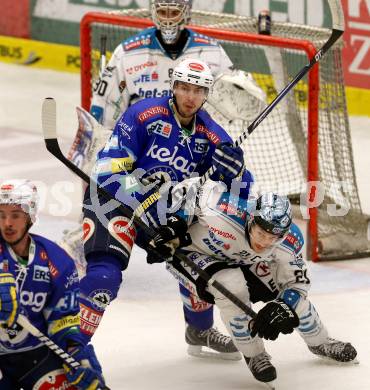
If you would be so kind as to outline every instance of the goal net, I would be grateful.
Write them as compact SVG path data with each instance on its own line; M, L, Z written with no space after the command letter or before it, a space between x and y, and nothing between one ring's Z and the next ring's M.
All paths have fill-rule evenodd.
M255 189L260 192L269 190L288 195L301 213L300 217L308 220L308 233L309 257L313 260L354 258L370 254L370 243L367 238L368 217L362 213L356 181L343 79L340 44L336 44L324 57L271 112L244 143L245 161L255 178ZM288 23L272 22L271 36L257 35L257 18L198 11L192 11L192 30L217 39L222 45L237 68L251 73L258 85L265 93L269 104L309 60L330 36L330 30ZM99 75L100 46L102 36L106 38L107 58L119 43L143 29L152 26L149 10L145 9L131 9L106 13L87 13L81 23L81 50L82 106L89 110L93 84ZM221 123L235 140L250 123L240 120L228 121L209 104L207 108L215 120Z

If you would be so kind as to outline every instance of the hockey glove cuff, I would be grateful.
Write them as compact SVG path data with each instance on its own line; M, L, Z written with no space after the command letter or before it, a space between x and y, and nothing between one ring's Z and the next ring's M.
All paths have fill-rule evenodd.
M66 376L69 384L74 385L77 389L90 390L94 390L106 388L105 385L104 380L102 376L101 367L97 359L94 351L91 344L84 347L80 346L67 350L75 359L81 363L81 366L75 369L72 369L64 364L64 368L66 372Z
M17 285L13 274L9 273L0 273L0 324L7 327L12 327L16 323L19 311L19 303L17 291Z

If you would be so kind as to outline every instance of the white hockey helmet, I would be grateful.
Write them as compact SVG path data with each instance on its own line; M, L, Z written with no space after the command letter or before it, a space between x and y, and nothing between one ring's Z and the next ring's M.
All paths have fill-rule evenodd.
M181 31L190 20L190 15L192 4L192 0L153 0L152 5L152 19L157 28L161 31L162 38L166 44L171 44L176 43Z
M267 192L260 196L256 201L255 206L248 215L247 220L247 228L249 233L254 223L255 223L268 233L273 234L281 238L285 237L289 230L292 222L292 211L289 199L285 196L281 196L272 192Z
M32 223L36 222L36 218L38 210L39 198L36 186L32 182L28 180L18 179L4 181L0 185L0 204L5 204L20 205L25 213L29 215Z
M173 91L176 81L180 81L182 82L200 86L208 89L210 93L214 82L214 80L212 73L208 65L203 61L196 59L188 58L183 60L174 68L171 79L171 87Z

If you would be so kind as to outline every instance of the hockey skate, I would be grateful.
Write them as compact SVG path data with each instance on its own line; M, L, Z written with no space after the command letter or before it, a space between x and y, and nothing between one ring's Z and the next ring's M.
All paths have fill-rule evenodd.
M265 352L264 352L252 357L244 357L245 360L251 372L255 379L266 384L270 389L274 389L274 381L277 377L276 369L270 362L271 358L270 355Z
M192 326L187 325L185 336L186 343L188 344L188 354L197 357L210 357L228 360L241 360L241 353L238 351L230 337L224 335L214 328L200 331ZM204 350L203 347L206 347L213 351Z
M349 343L342 342L331 338L329 338L327 342L316 346L308 346L309 350L316 355L320 357L328 360L337 362L342 363L348 363L359 364L358 360L356 359L357 353L356 349Z

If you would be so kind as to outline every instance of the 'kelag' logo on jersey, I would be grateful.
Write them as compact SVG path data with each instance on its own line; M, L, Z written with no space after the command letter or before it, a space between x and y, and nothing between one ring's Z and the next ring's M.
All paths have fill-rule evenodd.
M146 154L146 156L151 158L159 162L164 163L173 168L182 174L186 177L190 176L190 175L194 170L197 164L196 162L191 162L186 158L179 153L177 156L179 149L177 146L171 151L167 148L163 147L159 147L157 144L153 143L153 144L150 148Z
M169 138L171 133L172 128L172 124L165 122L161 120L158 120L146 126L148 134L150 135L153 133Z

